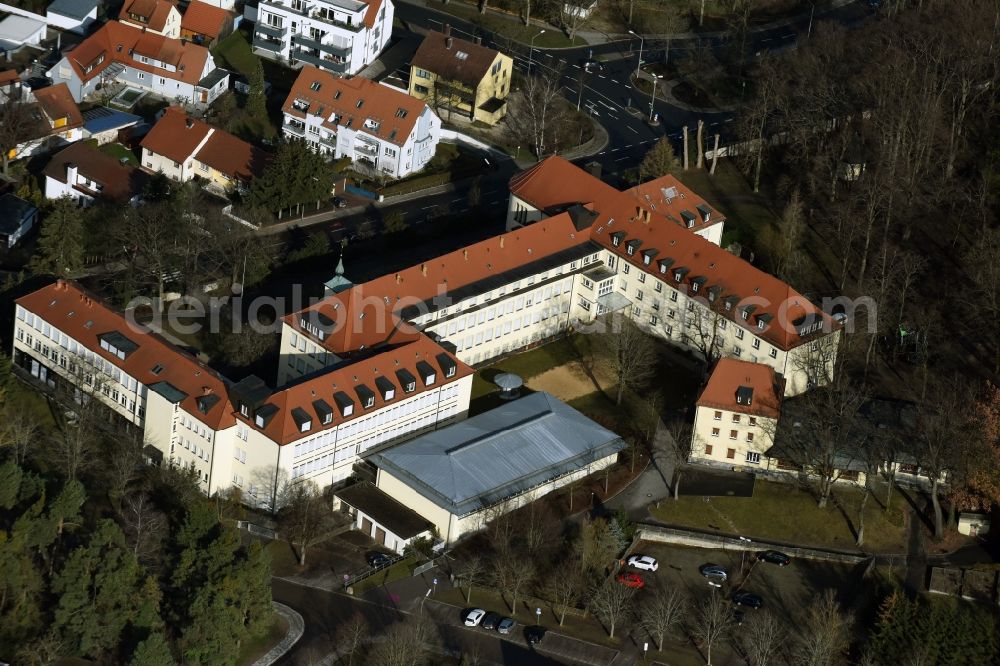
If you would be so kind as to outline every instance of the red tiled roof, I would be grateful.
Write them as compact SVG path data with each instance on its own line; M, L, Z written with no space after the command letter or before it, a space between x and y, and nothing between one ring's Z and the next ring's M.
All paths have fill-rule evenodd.
M213 429L223 429L236 423L227 395L226 381L211 369L147 329L134 327L120 314L108 308L94 296L75 283L62 280L17 299L17 303L46 321L142 383L148 385L165 382L187 395L180 404L188 413ZM100 335L117 331L138 346L123 360L100 348ZM210 393L221 398L204 413L198 409L197 398ZM157 375L152 369L160 365L162 369Z
M157 31L163 31L170 11L177 4L171 0L125 0L118 17L120 21L128 22L132 25L137 25L129 15L133 14L146 18L146 24L138 23L138 25Z
M700 407L723 409L728 411L772 418L779 418L783 390L772 366L729 358L722 358L717 363L696 403ZM752 389L752 398L749 405L740 403L737 398L737 393L742 388Z
M84 122L81 112L66 83L60 83L33 91L34 95L39 106L52 122L65 118L66 124L54 129L60 131L82 126Z
M192 156L229 177L247 180L262 173L270 158L270 154L228 133L189 116L181 107L169 107L141 143L142 147L179 163L184 162Z
M404 145L426 107L425 103L408 95L359 76L351 78L340 78L307 64L301 70L283 106L285 113L301 118L311 115L323 116L322 126L335 133L339 126L349 123L351 128L399 145ZM363 127L367 118L381 123L378 130ZM309 103L305 111L294 108L295 101ZM338 116L337 122L331 122L334 113Z
M449 293L460 288L504 273L559 252L588 242L588 231L577 231L570 216L564 213L466 247L393 274L389 274L329 297L297 313L284 317L286 322L301 331L302 313L313 312L322 314L334 323L334 331L320 343L335 353L342 354L404 336L414 330L399 317L400 310Z
M681 210L687 210L700 220L701 215L696 206L705 202L669 175L655 182L676 183L679 196L669 204L650 193L651 185L620 192L560 157L551 157L511 179L511 193L541 210L561 209L576 203L584 203L599 214L591 226L591 239L641 270L658 276L669 284L693 295L692 281L700 279L699 296L715 293L715 311L781 349L788 350L811 338L811 333L800 335L800 329L820 325L825 332L840 327L801 294L780 280L692 232L681 223ZM639 241L633 255L627 254L628 241ZM649 265L644 263L644 253L656 250ZM680 282L675 279L675 269L684 269ZM620 233L620 243L616 246L611 238ZM750 310L746 319L741 315L748 305Z
M261 431L279 444L286 444L367 415L402 400L456 381L473 373L473 369L460 361L424 334L418 334L401 344L390 346L362 359L322 373L317 376L274 392L263 404L274 405L279 410ZM353 413L346 417L340 415L333 394L343 391L354 403ZM320 399L333 408L333 418L331 424L323 425L312 403ZM436 375L434 384L429 387L425 386L416 367L420 361L430 364ZM416 389L411 393L404 393L396 374L397 370L407 370L415 379ZM312 426L307 433L302 433L292 413L297 407L311 416ZM375 382L380 377L389 380L395 388L394 398L385 401ZM356 391L362 385L375 394L372 407L365 409ZM455 365L455 375L447 378L438 358L442 354ZM252 420L237 416L251 425Z
M370 29L374 27L378 13L383 3L383 0L368 0L368 7L363 21L366 27Z
M122 164L115 158L83 142L75 142L52 157L43 171L44 175L66 184L66 165L73 164L77 166L78 173L103 186L99 192L85 189L78 185L73 186L93 197L126 204L134 196L141 193L149 178L141 169Z
M181 25L182 29L214 39L219 36L227 19L230 17L230 13L225 10L197 0L193 0L188 6L183 15Z
M114 61L152 74L197 85L210 55L206 48L192 43L168 38L119 22L109 21L65 56L81 80L88 81L96 77ZM177 71L171 72L137 60L140 54L175 66ZM85 71L88 66L93 66L90 72Z
M6 86L16 82L19 80L19 75L16 70L10 69L12 70L6 70L0 71L0 86Z

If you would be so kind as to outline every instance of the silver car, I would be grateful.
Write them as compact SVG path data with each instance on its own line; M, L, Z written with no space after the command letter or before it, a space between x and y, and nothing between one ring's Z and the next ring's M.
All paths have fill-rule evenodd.
M728 578L728 573L726 569L720 565L710 564L705 564L700 569L700 573L710 581L725 582Z
M516 621L509 617L504 617L499 623L497 627L497 631L501 634L507 635L510 634L516 625Z
M479 625L486 613L485 610L476 608L470 610L464 615L463 620L464 625L468 627L475 627Z

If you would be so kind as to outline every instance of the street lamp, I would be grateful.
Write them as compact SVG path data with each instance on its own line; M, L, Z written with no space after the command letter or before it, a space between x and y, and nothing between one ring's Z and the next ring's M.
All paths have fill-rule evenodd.
M423 598L421 599L419 613L422 617L424 603L428 597L432 594L433 590L429 587Z
M652 122L654 117L654 108L656 96L656 90L658 86L659 80L663 79L663 75L654 75L653 84L652 97L650 105L650 115L649 113L650 122Z
M644 37L636 33L632 30L629 30L629 33L640 38L640 45L636 70L636 77L638 81L642 58L642 54L644 42Z
M543 29L531 38L530 43L529 53L528 74L530 75L533 62L533 44L535 39L547 31Z

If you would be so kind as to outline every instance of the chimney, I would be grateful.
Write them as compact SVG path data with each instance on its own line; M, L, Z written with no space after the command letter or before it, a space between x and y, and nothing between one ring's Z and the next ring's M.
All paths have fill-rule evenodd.
M421 272L422 276L426 277L427 275L427 264L422 262L421 267Z
M651 217L651 212L648 210L644 210L644 222L645 224L649 224Z
M452 48L453 44L453 38L449 36L450 37L446 37L445 41L446 45L446 49L450 50Z
M463 252L463 257L467 262L468 260L468 249L464 249Z
M505 238L503 235L501 235L499 241L500 239L500 248L502 249L504 248Z
M214 392L213 391L212 387L207 386L203 386L202 389L202 395L206 396L210 395Z
M66 289L66 285L65 280L61 278L57 280L56 285L56 290L64 290Z
M445 37L450 37L451 35L451 28L450 24L445 24L443 29L443 33Z
M395 276L396 283L399 284L402 282L402 277L400 273L396 273Z
M71 163L66 164L66 180L68 185L73 185L77 182L78 174L78 168L76 164L71 162Z

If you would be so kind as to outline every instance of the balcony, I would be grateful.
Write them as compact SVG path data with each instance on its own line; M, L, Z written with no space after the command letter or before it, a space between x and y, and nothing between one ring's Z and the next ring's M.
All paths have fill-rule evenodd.
M314 52L305 51L298 49L293 49L290 53L290 58L298 61L305 62L329 71L342 74L347 72L348 64L343 62L334 62L330 56L321 56Z
M326 24L344 29L353 32L359 32L365 28L364 23L352 23L350 24L330 18L324 15L319 11L314 11L309 14L309 18L321 21Z
M254 48L259 48L278 53L282 51L284 46L283 42L260 37L255 34L252 44Z
M277 39L282 39L287 32L287 28L281 27L281 28L268 25L258 22L255 27L256 33Z
M305 124L297 121L287 121L282 124L282 128L285 133L289 133L299 137L305 137Z
M344 46L324 43L318 40L313 39L303 35L294 35L292 38L294 44L309 49L318 50L333 55L339 56L346 59L350 54L351 49L350 45Z
M362 142L354 145L354 150L359 153L373 157L378 157L379 151L377 147Z

